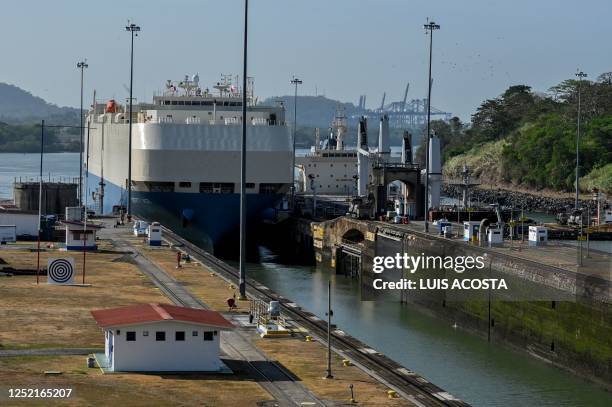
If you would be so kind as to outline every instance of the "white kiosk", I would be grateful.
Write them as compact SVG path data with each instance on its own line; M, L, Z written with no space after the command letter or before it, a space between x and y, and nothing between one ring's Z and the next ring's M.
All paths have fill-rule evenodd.
M145 221L139 220L138 220L134 222L133 231L134 236L141 237L143 237L147 235L148 225Z
M528 242L529 246L541 246L546 245L548 239L547 228L543 226L529 226L529 235Z
M161 246L162 240L162 231L161 226L159 222L153 222L152 224L148 226L147 232L148 238L148 242L149 246Z
M501 246L503 243L503 232L501 228L491 228L491 227L487 229L487 239L489 246Z
M480 227L480 222L478 221L464 221L464 241L470 241L477 242L478 240L479 231Z

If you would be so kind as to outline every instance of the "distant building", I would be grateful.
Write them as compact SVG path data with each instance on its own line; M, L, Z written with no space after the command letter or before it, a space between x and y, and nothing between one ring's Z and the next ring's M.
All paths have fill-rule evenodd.
M234 326L219 313L214 311L151 303L118 308L92 311L93 316L97 323L105 331L105 348L104 361L109 371L217 371L223 370L225 366L219 358L221 330L233 330Z

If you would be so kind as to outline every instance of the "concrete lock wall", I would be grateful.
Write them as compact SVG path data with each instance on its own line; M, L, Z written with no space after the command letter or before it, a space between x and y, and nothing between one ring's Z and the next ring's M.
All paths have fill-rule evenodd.
M501 299L493 295L491 302L491 320L488 312L489 302L485 299L466 299L459 301L442 291L424 292L412 291L401 298L426 312L448 320L460 327L486 337L490 335L492 341L501 341L524 350L563 368L569 369L600 383L612 383L612 344L609 340L612 335L612 306L609 301L609 285L591 276L580 276L565 270L512 256L489 252L490 260L487 259L487 272L483 277L487 277L489 263L495 277L502 276L546 288L545 295L555 295L564 300L535 300L536 298ZM405 251L411 254L450 256L482 256L487 250L474 245L440 239L387 227L374 226L379 224L361 221L346 217L313 225L315 245L319 240L319 247L314 247L320 260L333 263L337 247L341 244L343 234L352 229L359 229L366 237L361 248L361 267L362 299L369 299L363 295L365 285L371 286L373 279L379 277L372 272L373 257L379 255L392 255Z
M114 335L114 370L119 371L218 371L222 366L219 357L219 348L221 332L218 328L180 322L171 321L119 327L113 329ZM217 332L212 341L204 341L204 331ZM136 332L136 341L126 341L126 335L128 331ZM185 332L185 341L175 341L176 331ZM156 341L156 331L165 331L165 341ZM146 337L144 332L149 332Z

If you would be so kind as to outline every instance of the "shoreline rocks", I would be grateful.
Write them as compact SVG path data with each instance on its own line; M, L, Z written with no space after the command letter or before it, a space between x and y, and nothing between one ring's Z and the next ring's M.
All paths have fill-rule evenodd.
M556 198L543 196L536 194L512 191L503 189L487 189L473 188L470 192L472 202L480 202L486 204L501 203L499 204L506 207L521 208L528 212L538 211L556 215L557 213L565 211L574 207L574 199L568 198ZM442 195L462 200L462 187L455 185L443 184L441 189ZM589 194L589 199L580 199L581 206L593 205Z

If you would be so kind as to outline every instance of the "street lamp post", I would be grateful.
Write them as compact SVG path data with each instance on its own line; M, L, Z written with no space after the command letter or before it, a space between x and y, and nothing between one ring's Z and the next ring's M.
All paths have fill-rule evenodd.
M80 87L80 126L79 157L79 178L78 193L79 205L82 205L83 198L82 200L83 193L82 189L83 157L84 130L83 127L83 96L84 74L84 69L89 67L85 60L77 63L77 68L81 70Z
M291 84L295 85L294 98L294 111L293 134L293 149L292 164L291 175L292 179L291 196L291 204L293 209L295 202L295 163L296 147L297 125L297 93L298 85L300 85L304 82L298 78L294 76L291 80Z
M132 174L132 128L133 88L133 72L134 50L134 36L141 30L140 27L132 23L125 27L127 31L131 33L130 65L130 77L129 100L129 112L128 121L129 125L128 146L128 183L127 187L128 191L127 204L127 209L128 221L132 213L131 206Z
M241 161L240 192L240 226L239 281L239 298L246 301L246 208L246 158L247 102L247 56L248 34L248 0L244 1L244 25L243 60L243 75L242 104L242 127L241 150Z
M425 193L424 222L425 233L429 231L428 215L429 209L429 178L430 168L429 155L431 116L431 102L432 80L432 57L433 35L433 31L440 29L441 26L432 21L424 25L426 32L430 35L429 58L429 74L428 87L427 110L426 146L425 157L426 162Z
M577 123L576 146L576 157L575 180L575 209L579 209L579 147L580 137L581 115L581 84L583 79L588 75L581 71L580 71L575 74L578 78L578 102Z

